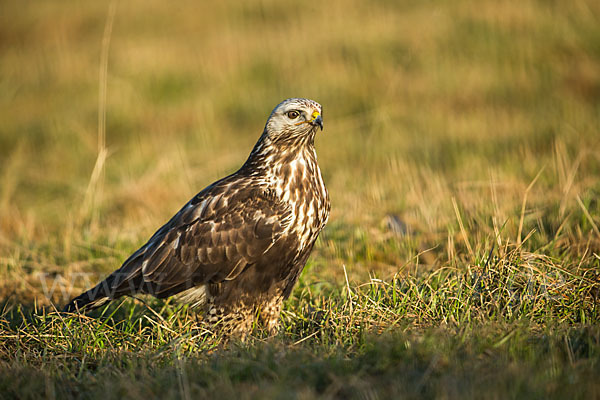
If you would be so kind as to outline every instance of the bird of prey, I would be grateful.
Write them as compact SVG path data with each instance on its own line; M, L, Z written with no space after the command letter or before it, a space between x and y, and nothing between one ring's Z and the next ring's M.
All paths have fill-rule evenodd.
M162 299L176 294L181 301L204 307L204 318L225 335L245 337L251 330L256 315L271 335L277 332L282 303L290 294L303 268L319 234L328 220L331 203L318 165L314 142L318 127L323 130L322 107L316 101L300 98L289 98L277 105L269 116L263 132L243 166L236 172L208 186L196 195L115 271L96 286L75 298L63 308L65 312L87 311L125 295L149 294Z

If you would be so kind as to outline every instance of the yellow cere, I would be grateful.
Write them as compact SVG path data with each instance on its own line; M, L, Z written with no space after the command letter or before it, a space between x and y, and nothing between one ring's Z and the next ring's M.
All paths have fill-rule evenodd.
M307 123L310 123L314 121L320 114L318 111L314 111L311 116L312 118L311 120L303 121L297 123L294 125L299 125Z

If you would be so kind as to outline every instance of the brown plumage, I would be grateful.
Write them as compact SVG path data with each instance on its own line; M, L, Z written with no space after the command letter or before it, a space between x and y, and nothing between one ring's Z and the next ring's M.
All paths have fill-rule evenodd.
M282 101L272 112L262 134L244 165L236 172L212 184L197 194L118 269L96 286L72 300L63 310L67 312L93 309L121 296L142 293L164 298L177 294L181 301L204 306L206 319L226 333L244 336L250 331L253 319L257 314L270 332L276 332L282 301L288 297L304 266L319 233L327 223L330 207L329 198L317 162L314 140L318 128L322 128L322 107L312 100L293 98Z

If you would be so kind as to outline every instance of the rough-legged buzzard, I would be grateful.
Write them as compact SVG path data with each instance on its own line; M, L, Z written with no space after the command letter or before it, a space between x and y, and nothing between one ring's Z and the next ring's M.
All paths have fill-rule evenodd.
M322 106L315 101L299 98L283 100L272 112L261 136L243 166L236 172L210 185L196 195L119 268L98 285L75 298L63 310L67 312L93 309L121 296L143 293L161 298L176 295L183 301L204 306L206 319L227 334L244 336L250 331L255 315L272 334L277 330L282 301L288 297L306 262L318 235L327 222L331 203L317 163L314 141L318 127L323 129Z

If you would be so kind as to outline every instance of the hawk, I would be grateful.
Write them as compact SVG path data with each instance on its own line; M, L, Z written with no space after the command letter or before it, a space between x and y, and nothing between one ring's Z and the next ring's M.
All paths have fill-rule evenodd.
M277 332L282 303L290 294L329 215L330 200L318 165L314 142L318 128L323 129L322 106L314 100L292 97L283 101L271 112L263 132L246 161L238 171L208 186L197 194L115 271L93 288L81 294L64 307L64 312L88 311L124 295L149 294L161 299L176 295L181 301L204 307L204 317L211 324L227 334L245 337L251 330L255 316L260 315L259 320L272 335Z

